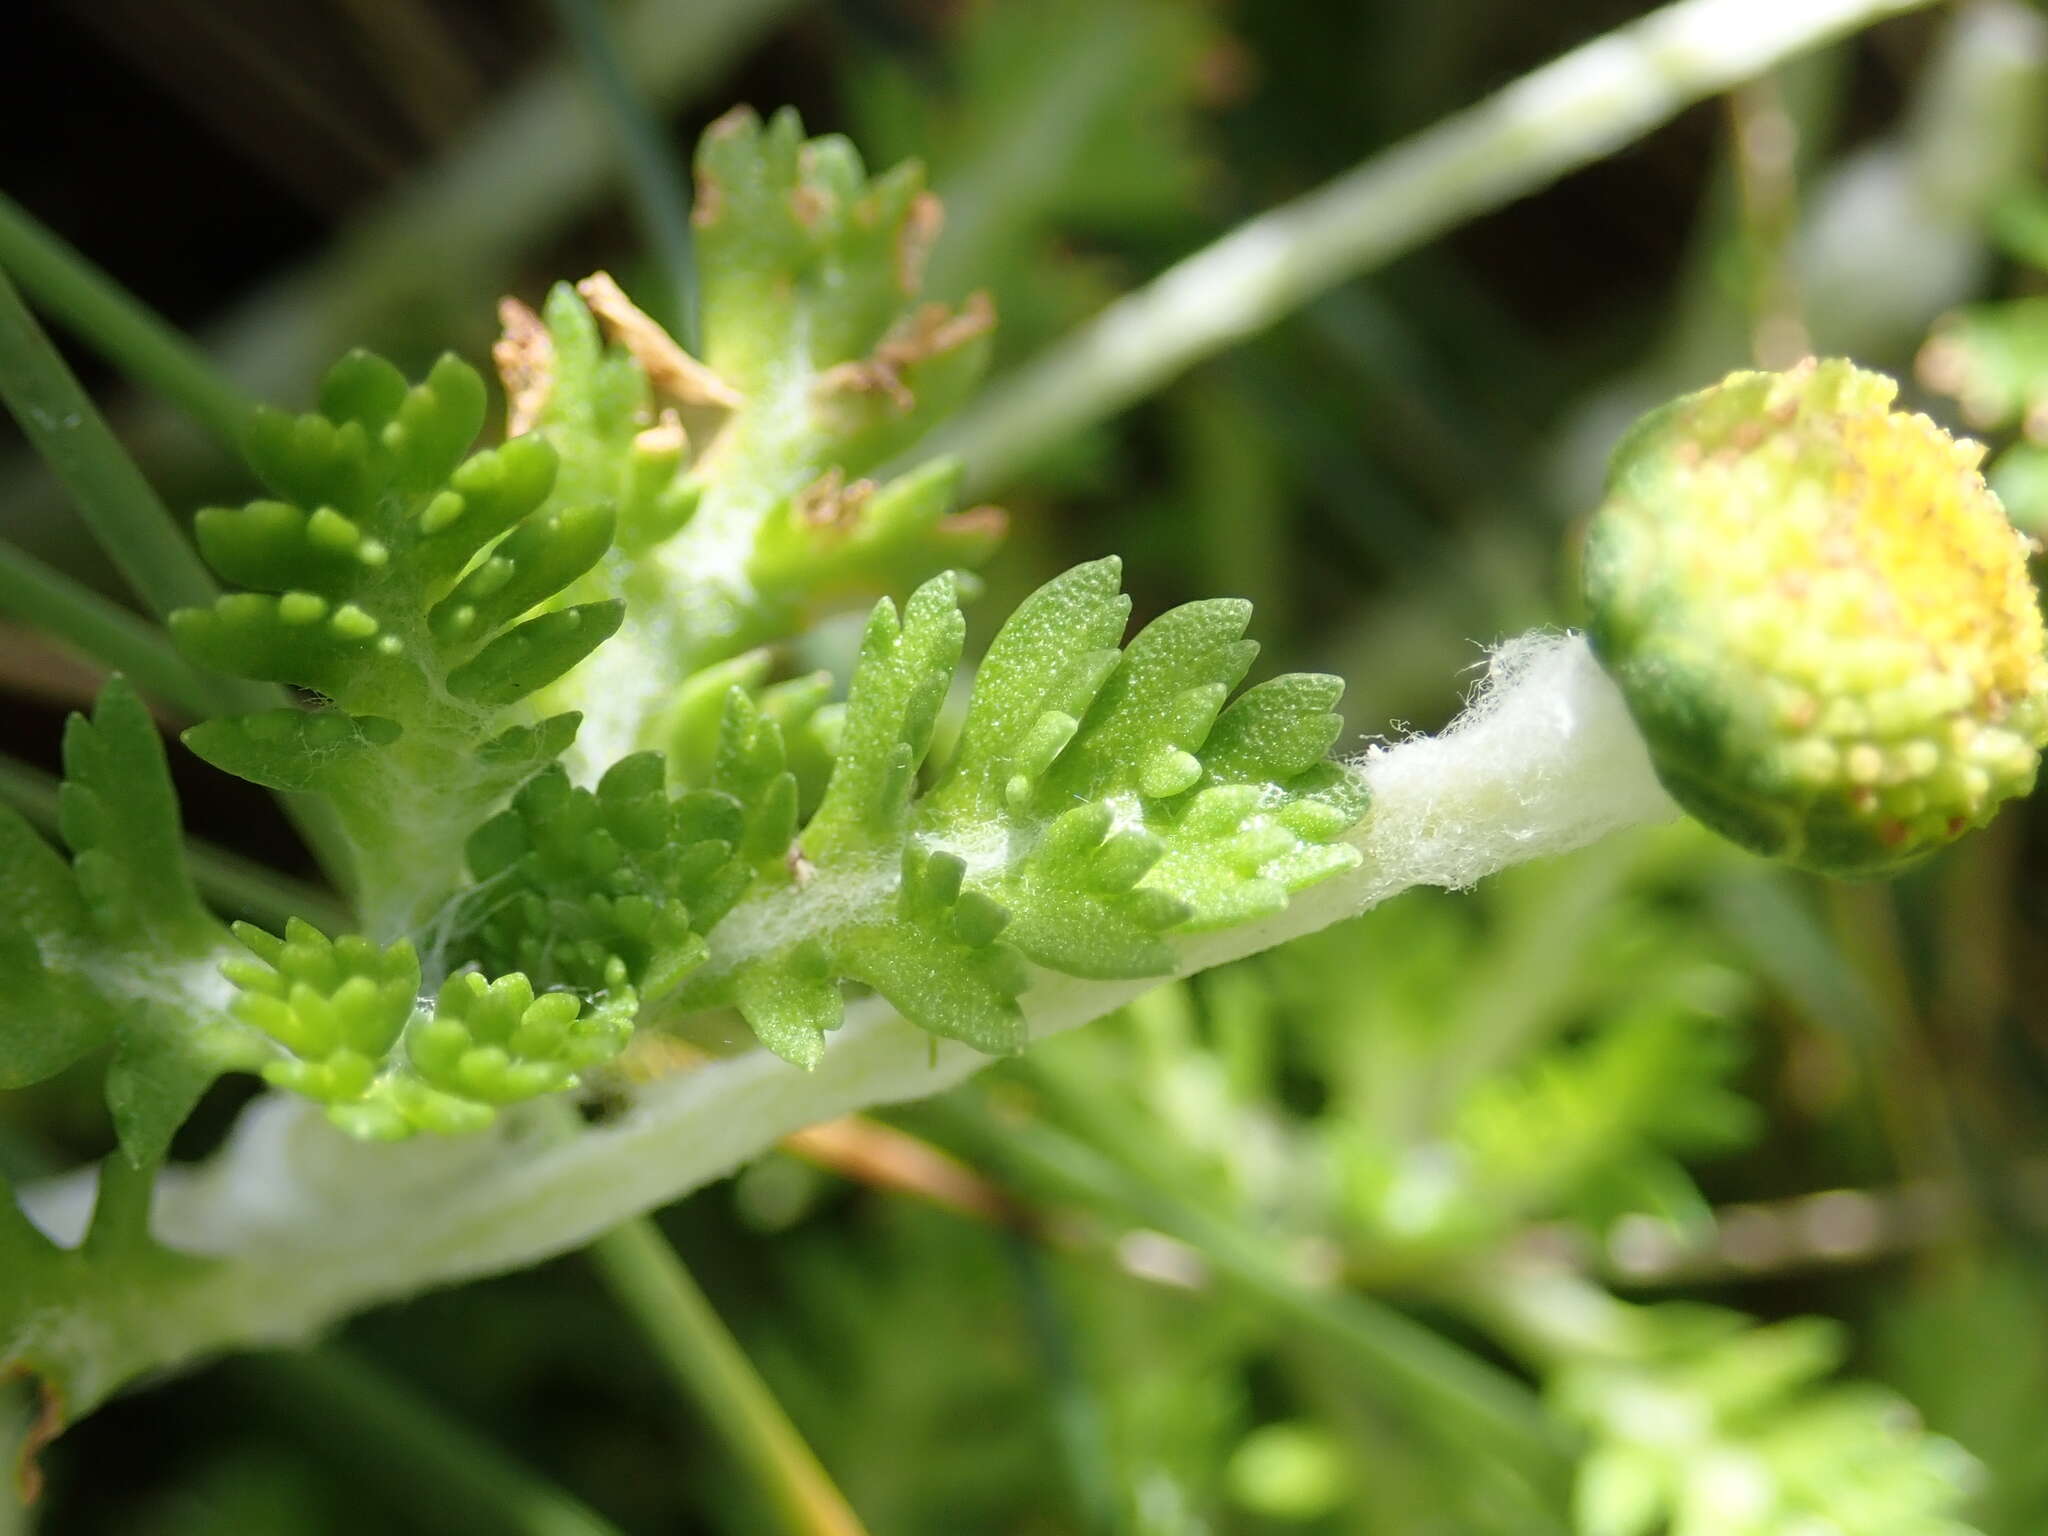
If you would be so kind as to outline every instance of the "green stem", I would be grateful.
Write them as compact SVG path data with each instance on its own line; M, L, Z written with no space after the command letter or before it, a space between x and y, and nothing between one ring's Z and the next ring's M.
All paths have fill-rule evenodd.
M993 389L979 406L919 450L955 454L966 460L973 495L1004 483L1059 440L1157 390L1195 362L1264 329L1324 290L1404 254L1467 219L1531 192L1640 136L1692 103L1865 24L1924 5L1928 0L1681 0L1558 58L1485 100L1374 157L1323 187L1259 216L1172 267Z
M1541 903L1476 965L1462 1004L1446 1022L1428 1063L1402 1092L1400 1102L1385 1105L1391 1123L1402 1127L1411 1146L1444 1136L1449 1119L1477 1084L1498 1079L1523 1066L1576 1016L1575 1004L1600 971L1583 958L1603 934L1602 918L1616 908L1627 884L1656 850L1639 842L1597 846L1544 886Z
M587 1250L608 1288L646 1333L679 1386L694 1401L773 1504L782 1526L794 1536L862 1536L862 1525L650 1218L630 1220L595 1240Z
M129 677L148 694L192 717L201 718L232 706L219 679L202 675L171 646L167 633L5 541L0 539L0 610L61 640L92 659Z
M1078 1357L1072 1327L1048 1271L1045 1257L1031 1235L1013 1229L1000 1234L1016 1275L1020 1298L1045 1374L1052 1423L1078 1511L1081 1531L1092 1536L1118 1536L1120 1529L1112 1439L1101 1406Z
M4 273L0 273L0 396L76 504L97 540L131 586L160 617L179 607L210 603L217 589L179 524L138 470Z
M635 212L647 241L669 281L672 313L663 317L685 350L698 350L696 279L685 174L658 121L628 76L609 19L600 0L551 0L557 21L574 50L615 134Z
M1904 957L1907 951L1896 895L1888 883L1826 882L1823 889L1842 962L1858 976L1878 1003L1882 1028L1871 1062L1873 1098L1898 1166L1907 1179L1966 1183L1970 1162L1950 1090L1950 1064L1931 1046L1914 982Z
M1797 269L1797 242L1800 226L1799 187L1795 154L1797 131L1783 82L1772 73L1739 85L1728 95L1729 157L1736 184L1743 296L1748 313L1752 359L1760 369L1784 369L1814 351L1804 316Z
M350 931L355 925L346 908L329 892L199 839L187 837L185 848L187 863L198 886L214 906L228 914L249 918L281 933L286 919L295 916L314 923L330 934ZM50 774L0 755L0 801L10 805L33 823L54 831L58 823L58 780Z
M478 1536L617 1536L617 1527L394 1379L345 1353L329 1349L255 1355L237 1364L236 1372L250 1382L266 1408L298 1423L312 1443L354 1473L371 1494L437 1531L474 1532Z
M219 374L198 348L119 286L102 271L11 200L0 193L0 263L45 310L61 319L111 362L178 405L230 449L238 451L254 403Z
M984 280L1021 233L1043 218L1074 175L1107 111L1122 96L1134 71L1143 66L1142 47L1154 19L1135 6L1105 3L1076 13L1051 47L1036 56L1010 60L1011 79L995 114L971 125L975 153L954 167L937 188L945 210L943 230L926 268L926 295L956 299Z
M126 452L6 276L0 270L0 396L84 516L95 538L133 589L160 618L178 607L208 605L218 590L182 528ZM348 846L325 806L304 796L285 796L281 802L330 875L343 876L354 868ZM270 685L223 678L209 684L216 709L226 712L272 708L284 699L282 691Z

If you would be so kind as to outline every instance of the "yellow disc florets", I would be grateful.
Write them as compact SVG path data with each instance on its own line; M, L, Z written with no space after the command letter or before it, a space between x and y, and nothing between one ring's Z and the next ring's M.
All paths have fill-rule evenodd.
M1687 809L1744 845L1831 873L1882 873L1985 822L2004 798L2030 790L2048 727L2048 659L2025 547L1978 471L1982 446L1954 439L1925 417L1891 410L1895 383L1833 359L1777 374L1740 373L1645 417L1616 450L1607 500L1590 528L1586 566L1595 644L1628 698L1666 785Z

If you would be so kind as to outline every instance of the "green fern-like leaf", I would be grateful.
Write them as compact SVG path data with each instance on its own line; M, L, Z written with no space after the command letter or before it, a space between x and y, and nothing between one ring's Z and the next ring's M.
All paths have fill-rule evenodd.
M551 289L538 317L508 300L502 311L507 330L497 355L514 400L514 431L535 430L556 449L560 464L552 505L609 504L617 510L619 549L634 556L674 534L690 518L703 491L703 479L688 474L690 440L672 409L666 414L644 364L624 345L606 338L597 319L572 285L560 282Z
M1624 1359L1579 1361L1558 1373L1551 1388L1560 1413L1584 1426L1592 1443L1578 1471L1574 1493L1575 1529L1587 1536L1648 1536L1657 1531L1739 1531L1778 1536L1823 1529L1903 1536L1963 1536L1957 1517L1981 1470L1960 1446L1923 1431L1906 1403L1881 1387L1827 1379L1844 1352L1838 1324L1810 1316L1761 1326L1719 1309L1673 1304L1631 1310L1635 1346Z
M281 710L202 724L186 736L195 751L226 770L276 788L320 792L332 801L357 850L362 903L373 928L397 932L423 922L459 876L462 838L491 805L567 747L577 727L572 713L537 719L520 702L579 661L618 626L621 608L611 600L554 608L553 599L594 565L610 544L613 519L608 507L544 505L556 474L556 453L537 437L468 455L484 413L483 383L472 368L446 357L415 387L382 359L355 352L329 372L316 415L259 414L250 434L249 457L278 498L200 513L196 527L203 554L223 578L245 588L171 620L181 644L199 660L225 671L302 686L327 701L316 711Z
M603 990L619 966L650 1001L667 996L708 954L703 936L746 889L750 875L736 855L746 826L740 805L732 796L704 789L670 800L660 755L643 752L612 766L593 792L572 786L557 766L526 784L509 809L482 825L469 844L469 864L478 886L468 900L476 931L472 949L489 969L519 969L542 985L565 985L588 993Z
M1221 927L1280 910L1291 892L1358 862L1357 850L1337 840L1365 811L1364 793L1354 776L1324 759L1341 726L1330 710L1342 690L1336 678L1283 677L1246 692L1226 713L1222 706L1257 651L1243 636L1249 606L1229 600L1188 604L1153 621L1120 653L1116 647L1129 605L1117 592L1118 565L1109 559L1069 571L1026 601L1000 634L977 678L958 754L930 797L928 816L940 833L964 837L1000 803L1009 819L1035 829L1030 854L992 884L991 895L1018 913L1012 942L1049 968L1098 977L1159 974L1170 958L1155 936L1167 929Z
M974 341L987 330L986 319L972 318L957 338L936 335L954 317L942 311L905 312L921 287L923 259L937 231L939 211L924 186L923 168L911 160L871 178L852 142L836 135L806 140L797 114L784 109L766 123L742 108L727 114L707 131L696 154L696 230L701 262L706 362L748 397L769 392L791 357L803 357L816 369L846 368L823 381L822 410L839 414L843 425L877 434L855 454L871 462L904 445L959 399L981 363Z
M9 878L0 883L0 1089L45 1079L111 1040L105 1091L122 1149L134 1167L154 1165L208 1084L228 1070L252 1070L271 1054L261 1038L224 1017L225 992L211 970L228 934L203 907L185 865L176 800L157 729L134 691L119 677L107 684L92 717L72 716L65 733L59 827L73 854L70 866L13 812L0 808L0 857Z
M925 583L899 612L885 600L872 614L836 736L838 753L816 809L805 821L780 727L742 686L732 688L708 786L731 809L715 842L747 885L736 899L721 895L674 1008L737 1007L773 1051L812 1066L842 1014L842 981L875 991L925 1030L998 1054L1023 1045L1020 1006L1034 966L1090 979L1163 975L1175 967L1174 933L1243 922L1279 909L1293 892L1359 860L1342 835L1365 810L1356 776L1324 758L1337 732L1334 679L1278 678L1223 706L1252 660L1242 603L1197 603L1163 616L1122 649L1127 608L1113 560L1069 571L1026 601L997 637L977 675L956 749L920 794L920 781L965 633L950 577ZM592 930L595 887L561 856L520 899L526 949L493 951L492 962L538 959L547 943L590 943L589 957L626 951ZM571 813L566 788L557 793L566 839L591 835L598 800Z
M805 139L799 119L786 111L767 123L741 110L708 130L695 163L705 357L690 358L602 274L552 291L538 316L510 303L499 358L513 404L512 433L538 435L557 446L563 472L549 508L599 500L619 509L619 554L576 583L575 600L626 599L629 612L620 638L543 695L547 707L586 715L577 763L591 772L637 749L662 749L681 784L704 757L724 690L705 686L706 671L789 637L822 613L980 562L1000 538L1003 519L990 508L954 513L958 468L935 462L878 485L862 477L919 438L960 400L983 366L993 313L979 297L957 308L916 303L938 212L914 163L871 177L843 138Z
M855 50L845 89L861 142L872 149L926 156L938 183L997 184L1001 197L983 196L946 230L935 253L934 272L942 292L964 280L994 285L1004 305L1006 337L1036 347L1113 291L1113 274L1088 262L1065 237L1078 228L1099 239L1145 239L1189 216L1206 175L1199 130L1206 63L1225 40L1210 12L1165 0L1043 0L1028 6L980 6L947 13L947 68L934 72L898 49ZM1030 173L1019 175L1018 142L1031 143ZM1048 103L1057 105L1057 132L1046 133ZM1014 335L1012 313L1019 313L1024 335Z
M814 864L887 852L901 835L916 787L916 775L930 747L939 712L961 652L965 630L950 576L942 576L920 588L907 603L900 619L894 605L885 599L875 608L866 629L850 693L838 757L822 802L803 835L806 855Z

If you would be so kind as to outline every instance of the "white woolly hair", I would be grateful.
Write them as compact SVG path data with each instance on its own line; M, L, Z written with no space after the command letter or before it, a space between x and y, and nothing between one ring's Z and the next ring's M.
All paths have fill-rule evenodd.
M1419 883L1461 889L1513 863L1579 848L1623 827L1673 818L1679 813L1655 776L1645 745L1618 691L1581 635L1537 632L1507 640L1491 652L1465 709L1441 734L1372 745L1354 764L1370 788L1373 805L1357 837L1377 889L1358 893L1366 907L1395 890Z

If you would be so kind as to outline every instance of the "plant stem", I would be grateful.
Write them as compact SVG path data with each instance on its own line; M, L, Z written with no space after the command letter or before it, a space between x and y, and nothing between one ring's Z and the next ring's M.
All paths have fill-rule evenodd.
M557 21L574 50L613 130L638 222L669 283L668 314L660 316L685 349L695 353L699 344L694 250L689 217L688 180L659 123L626 73L611 25L600 0L551 0Z
M607 1286L652 1342L674 1380L696 1404L773 1505L784 1528L795 1536L862 1536L863 1527L650 1217L626 1222L593 1241L587 1251Z
M135 465L4 273L0 270L0 396L84 516L94 536L136 593L161 617L177 607L209 604L218 590L183 529ZM348 847L325 804L304 796L282 796L280 801L329 874L341 879L353 869ZM209 680L208 693L217 712L276 707L285 697L275 686L229 678Z
M804 1073L757 1049L635 1088L625 1112L579 1134L385 1146L351 1142L318 1126L318 1107L276 1096L259 1099L209 1163L166 1170L159 1183L153 1228L164 1243L209 1254L203 1271L90 1302L95 1327L63 1333L73 1411L82 1411L135 1372L251 1340L294 1336L381 1300L519 1266L585 1245L610 1228L725 1175L793 1131L855 1110L930 1096L960 1081L989 1061L965 1045L933 1039L871 996L854 1002L818 1068ZM1465 887L1510 863L1567 852L1619 830L1675 815L1622 700L1581 639L1516 641L1499 656L1489 694L1444 734L1383 747L1359 767L1374 807L1353 835L1362 865L1305 890L1273 918L1180 941L1176 971L1188 975L1321 928L1419 884ZM1039 1039L1107 1014L1158 983L1044 976L1021 999L1030 1033ZM21 1198L59 1230L89 1184L89 1174L26 1186ZM407 1219L393 1221L394 1198L402 1198Z
M73 499L99 543L138 595L161 617L177 607L210 603L217 589L180 526L133 463L4 273L0 273L0 397Z
M232 707L218 679L202 675L171 646L167 633L5 541L0 539L0 610L65 642L88 657L131 678L145 692L195 719Z
M1783 370L1814 351L1804 316L1796 264L1799 224L1798 131L1782 80L1768 74L1740 85L1728 94L1729 156L1736 186L1742 244L1742 275L1749 318L1752 357L1759 368Z
M186 411L226 447L237 452L254 403L227 381L196 346L130 295L92 263L12 201L0 193L0 263L43 308L61 319L120 369L154 389Z
M997 1233L1015 1273L1019 1295L1045 1379L1051 1422L1077 1508L1081 1536L1121 1536L1113 1440L1099 1398L1088 1380L1076 1347L1074 1330L1034 1237L1013 1227Z
M202 840L187 837L184 852L194 880L213 905L229 915L245 917L281 932L287 919L295 916L315 924L330 934L346 932L355 926L350 914L332 893ZM58 779L12 758L0 756L0 801L10 805L30 821L52 831L58 826Z
M1446 1021L1427 1068L1402 1092L1403 1103L1388 1108L1412 1145L1443 1136L1448 1119L1476 1085L1504 1075L1532 1055L1575 1017L1575 991L1600 969L1583 958L1603 932L1602 918L1613 911L1643 861L1643 849L1609 844L1590 851L1546 886L1543 904L1475 964L1462 1002Z
M1931 1042L1915 986L1904 959L1907 950L1895 893L1889 884L1828 882L1823 893L1842 962L1860 977L1877 1002L1882 1029L1868 1063L1880 1124L1902 1175L1907 1179L1967 1184L1972 1165L1950 1089L1949 1068Z
M1133 72L1147 63L1141 50L1156 18L1128 4L1105 4L1072 13L1053 46L1036 55L1011 59L1012 78L992 116L968 125L975 152L954 165L937 188L946 217L926 270L925 290L928 297L956 299L983 280L1012 240L1042 217L1074 175L1106 112L1124 93Z
M619 1536L614 1525L394 1379L350 1355L329 1348L255 1355L237 1364L237 1373L250 1381L268 1408L298 1422L313 1443L359 1477L360 1484L423 1527L488 1536Z
M1529 192L1614 150L1702 98L1861 26L1924 5L1928 0L1682 0L1576 49L1486 99L1374 157L1323 187L1259 216L1185 259L989 391L980 406L935 436L925 451L957 454L967 462L971 495L1001 485L1058 440L1154 391L1196 362L1270 325L1319 293L1405 253L1457 224Z

